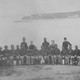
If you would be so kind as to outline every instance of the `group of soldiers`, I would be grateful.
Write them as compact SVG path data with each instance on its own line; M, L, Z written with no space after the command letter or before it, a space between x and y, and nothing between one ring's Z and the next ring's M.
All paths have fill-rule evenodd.
M55 65L53 64L59 65L57 64L62 65L80 65L80 50L79 50L77 45L76 44L74 51L72 48L72 44L68 41L67 40L66 36L65 38L64 36L64 40L62 44L62 49L60 52L60 48L59 50L57 43L56 45L54 40L51 41L51 46L45 37L44 40L44 41L41 46L41 48L39 51L37 48L34 44L33 41L31 41L29 47L26 42L26 38L24 37L23 37L22 41L23 40L20 46L18 45L16 46L16 50L13 44L11 45L11 49L9 50L7 45L4 46L4 50L3 51L1 46L0 49L0 64L1 68L3 66L7 67L5 66L12 66L27 65L39 65L43 64L48 65Z

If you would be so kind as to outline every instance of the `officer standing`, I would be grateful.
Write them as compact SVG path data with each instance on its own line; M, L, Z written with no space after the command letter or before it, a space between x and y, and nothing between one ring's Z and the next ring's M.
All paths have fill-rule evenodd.
M21 48L23 48L23 47L27 49L28 49L28 46L26 42L26 38L24 37L23 37L21 45Z
M65 37L64 38L64 42L62 44L62 50L68 50L68 47L71 46L72 46L70 42L66 40L68 39Z

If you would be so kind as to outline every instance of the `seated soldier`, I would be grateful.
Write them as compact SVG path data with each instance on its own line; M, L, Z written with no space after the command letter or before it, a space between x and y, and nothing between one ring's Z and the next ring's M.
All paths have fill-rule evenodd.
M57 44L55 44L55 50L54 48L55 55L60 55L60 49L59 49Z
M54 40L51 41L50 50L54 50L56 45Z
M4 46L3 54L4 56L9 57L10 53L10 52L7 45Z
M16 50L14 49L14 45L12 43L10 53L10 62L11 66L14 65L14 60L16 57Z
M20 49L19 45L16 45L16 57L17 65L19 65L19 59L20 53Z
M23 42L21 44L21 49L23 47L27 49L28 49L28 46L26 42L26 39L27 38L23 37Z
M76 54L73 59L73 65L78 65L78 59Z
M16 51L13 44L11 46L11 51L10 49L11 55L11 56L15 56L16 55Z
M54 55L56 55L56 58L55 63L58 64L59 64L59 57L58 57L60 54L60 49L59 49L57 44L55 44Z
M68 51L68 55L71 56L73 55L73 51L72 46L70 46Z
M72 64L72 60L73 52L72 46L70 46L68 51L69 59L69 64Z
M77 45L76 44L75 49L73 52L73 57L75 55L80 56L80 50L79 50Z
M54 55L55 47L56 45L54 40L51 41L50 50L51 54Z
M4 48L3 53L3 57L6 59L3 61L6 67L7 66L9 65L9 58L10 52L7 45L5 45Z
M68 50L68 47L71 46L71 43L67 41L67 38L65 36L64 41L62 44L62 49L67 50Z
M76 44L75 49L73 52L73 57L74 55L73 61L73 65L78 65L78 56L80 56L80 50L79 50L77 45Z
M32 42L31 40L29 48L30 51L34 51L36 48L37 47L33 44L33 40Z
M17 56L20 55L20 49L19 45L16 45L16 54Z

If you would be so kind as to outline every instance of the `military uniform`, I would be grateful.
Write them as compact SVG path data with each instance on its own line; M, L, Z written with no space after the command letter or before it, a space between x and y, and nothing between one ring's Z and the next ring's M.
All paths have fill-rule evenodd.
M28 46L26 42L22 42L21 44L21 48L23 48L23 47L27 49L28 49Z
M64 50L68 50L68 46L70 45L71 47L71 43L67 41L64 41L62 44L62 46Z

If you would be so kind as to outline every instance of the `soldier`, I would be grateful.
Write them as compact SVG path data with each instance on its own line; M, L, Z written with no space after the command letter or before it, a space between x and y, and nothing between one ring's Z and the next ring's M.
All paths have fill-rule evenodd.
M3 55L5 58L4 62L6 63L4 63L5 65L6 66L10 65L9 62L10 50L9 50L7 45L4 46Z
M7 57L10 55L10 52L7 45L4 46L3 55Z
M54 63L58 64L59 62L59 57L58 56L60 55L60 51L57 44L55 44L55 48L54 53L56 57L56 61L55 59L56 62Z
M19 59L20 53L20 49L19 45L16 45L16 57L17 65L19 65Z
M41 50L42 55L45 56L46 54L46 57L49 53L50 55L50 46L49 41L48 43L46 38L44 38L44 42L42 43ZM49 61L48 60L48 62L49 62Z
M48 43L46 38L44 38L44 42L42 44L41 49L44 50L49 49L50 46L49 43Z
M78 59L76 54L73 59L73 65L78 65Z
M51 41L50 50L54 50L56 46L55 41L53 40Z
M22 40L24 41L21 43L21 51L20 52L21 64L25 65L26 63L26 56L24 55L26 55L28 50L28 46L26 42L26 38L24 36Z
M55 49L56 45L54 40L51 41L50 50L51 54L54 55L55 51Z
M77 55L78 57L80 54L80 50L79 50L77 45L76 44L75 49L73 52L73 55Z
M75 65L79 64L78 63L78 56L80 56L80 50L79 50L77 45L76 44L75 49L73 52L74 59L73 60Z
M33 40L32 42L31 40L29 48L30 51L34 51L36 48L37 47L33 44Z
M62 64L66 64L66 63L68 60L68 50L63 49L61 52L62 60L64 63Z
M28 49L28 46L26 42L26 38L24 36L23 38L23 42L21 44L21 48L23 48L23 47L27 49Z
M68 47L71 46L72 46L70 42L68 42L66 37L64 37L64 42L62 44L62 49L67 50L68 50Z
M70 46L68 51L69 59L69 64L71 65L72 64L72 60L73 52L72 46Z
M15 61L14 61L16 57L16 50L14 49L14 45L12 43L10 53L11 53L10 56L10 60L11 58L10 62L13 67Z
M73 55L73 50L71 45L68 50L68 54L69 56Z

